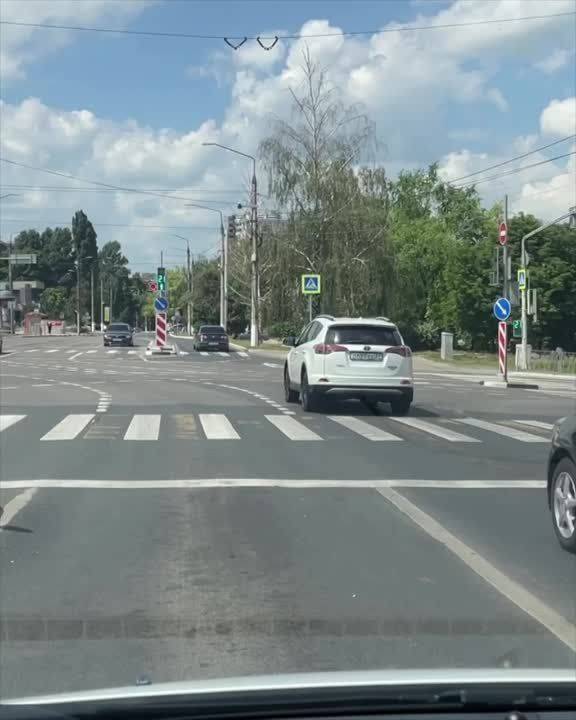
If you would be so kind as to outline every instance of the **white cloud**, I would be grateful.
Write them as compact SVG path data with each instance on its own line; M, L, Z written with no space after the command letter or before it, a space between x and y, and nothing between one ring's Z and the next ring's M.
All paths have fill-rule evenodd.
M88 25L100 23L113 28L122 28L156 0L132 0L128 2L112 2L104 0L1 0L1 12L3 21L60 25ZM0 31L0 76L4 81L17 79L23 75L27 66L62 47L81 39L81 33L62 30L32 28L34 27L2 25Z
M562 100L553 99L543 111L540 118L540 126L543 133L555 137L567 136L576 133L576 95Z
M534 65L536 68L546 74L551 74L563 68L571 61L573 62L574 51L569 49L561 48L556 48L552 53L545 58Z

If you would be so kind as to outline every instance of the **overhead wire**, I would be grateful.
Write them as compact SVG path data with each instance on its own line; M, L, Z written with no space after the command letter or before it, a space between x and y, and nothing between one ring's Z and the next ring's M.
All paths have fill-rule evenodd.
M472 181L468 183L462 183L455 185L451 183L454 187L458 188L468 186L468 185L473 186L507 176L519 173L520 172L568 157L576 155L576 151L567 153L550 158L534 163L529 164L487 177Z
M44 29L114 34L149 37L213 40L241 40L270 41L304 39L313 39L346 36L350 37L382 34L396 32L406 32L438 30L471 27L495 24L542 20L576 15L572 10L558 13L552 13L514 17L493 18L456 23L442 23L426 25L402 25L377 29L352 31L346 31L319 33L281 33L276 35L230 34L207 34L164 31L132 30L128 29L42 23L2 20L0 25Z

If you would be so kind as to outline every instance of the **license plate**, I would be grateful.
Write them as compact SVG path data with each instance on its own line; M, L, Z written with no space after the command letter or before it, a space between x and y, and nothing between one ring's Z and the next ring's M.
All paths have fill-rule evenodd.
M383 361L383 353L377 352L350 352L349 356L352 361Z

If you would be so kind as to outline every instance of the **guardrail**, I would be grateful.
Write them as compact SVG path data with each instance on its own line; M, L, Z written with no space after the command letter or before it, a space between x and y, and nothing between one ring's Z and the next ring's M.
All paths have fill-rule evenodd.
M533 350L529 353L528 370L549 372L557 374L576 374L576 353L571 353L560 350Z

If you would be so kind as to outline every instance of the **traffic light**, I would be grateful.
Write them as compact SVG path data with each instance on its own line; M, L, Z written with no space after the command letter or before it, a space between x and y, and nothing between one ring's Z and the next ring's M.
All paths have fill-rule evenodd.
M161 293L165 293L166 289L166 276L164 267L158 267L157 272L157 277L158 291Z
M228 217L228 242L236 240L236 215L232 215Z
M517 319L512 321L512 325L513 335L514 338L518 338L522 337L522 324L520 319Z

